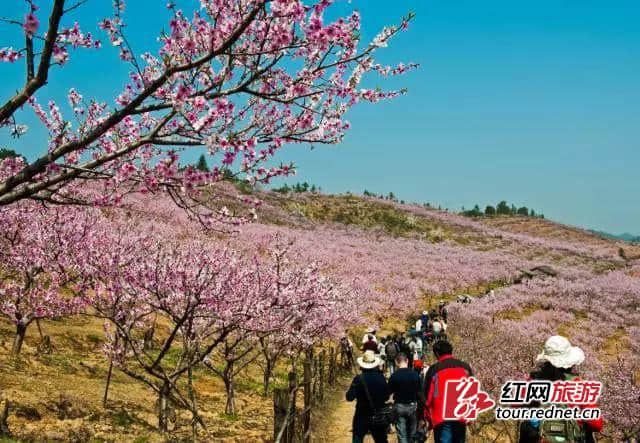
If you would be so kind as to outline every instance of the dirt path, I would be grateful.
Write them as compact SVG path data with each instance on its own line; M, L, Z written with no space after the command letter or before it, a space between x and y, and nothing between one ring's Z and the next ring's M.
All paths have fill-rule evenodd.
M332 393L331 398L323 412L318 413L325 415L317 418L313 434L313 441L325 443L350 443L352 440L352 421L355 409L355 402L346 402L345 395L351 381L351 377L346 377L341 379L338 385ZM387 319L386 324L378 336L382 337L398 331L403 330L405 322L398 319ZM389 442L396 442L395 428L389 436ZM373 443L371 436L367 435L364 441L367 443Z
M348 387L347 381L344 385L342 390L338 389L336 391L335 396L332 400L332 404L321 424L317 429L313 437L313 442L332 443L351 443L352 439L352 420L355 408L355 402L348 402L344 399L344 395ZM389 442L396 442L395 430L389 436ZM373 443L372 437L368 434L365 438L365 443Z
M355 402L348 402L344 400L344 390L340 397L328 414L325 425L320 431L314 435L314 441L321 442L350 443L352 438L351 432L352 426L352 419L355 407Z

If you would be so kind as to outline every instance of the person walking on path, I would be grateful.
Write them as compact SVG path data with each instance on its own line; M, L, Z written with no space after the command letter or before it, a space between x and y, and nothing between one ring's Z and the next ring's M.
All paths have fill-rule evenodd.
M408 346L411 353L409 356L413 360L417 359L421 359L423 354L423 343L419 336L415 335L411 338Z
M426 374L429 368L429 365L425 365L423 360L414 360L413 364L413 368L415 372L419 375L421 384L420 393L424 393L425 389L424 383L425 381Z
M448 320L448 316L447 303L443 301L439 303L438 310L439 315L443 320L446 323Z
M374 336L370 334L368 337L368 341L365 342L362 346L362 352L367 352L365 351L370 350L377 354L378 352L378 344Z
M443 416L444 410L444 394L447 381L452 380L459 380L473 375L471 368L467 363L454 358L452 345L447 341L442 340L434 342L433 351L437 362L430 366L426 374L424 383L426 402L422 415L429 424L430 428L434 430L434 443L464 443L466 439L466 424L463 420L457 421L445 421Z
M421 332L425 331L427 329L429 322L429 318L428 313L427 311L423 311L421 316L420 316L416 322L415 327L416 331Z
M578 347L572 346L567 338L560 336L552 336L546 341L542 352L537 356L536 360L540 365L538 369L530 374L531 380L566 381L580 381L575 368L585 360L584 352ZM594 420L567 422L560 422L569 426L559 426L566 431L571 430L578 434L581 442L588 443L595 443L593 433L602 431L604 419L600 418ZM523 421L520 426L519 443L537 443L545 439L547 430L552 427L553 423L544 421ZM579 405L580 408L598 408L597 404ZM561 437L568 441L572 441L573 436L566 435Z
M341 358L341 363L343 368L351 370L355 364L354 355L354 345L346 332L340 340Z
M398 443L413 443L414 441L417 428L417 418L416 414L417 410L418 397L420 394L420 377L418 373L409 368L409 359L407 355L400 353L396 357L397 370L391 377L389 381L389 388L392 394L397 413L397 419L396 426Z
M352 443L362 443L366 434L371 433L375 443L388 443L387 435L388 427L376 427L372 426L370 420L373 413L372 406L377 409L382 407L390 396L389 387L382 372L378 369L381 363L380 359L372 350L368 350L361 356L357 360L362 372L354 378L346 394L346 400L350 402L356 400L356 405L352 428Z
M397 338L397 342L398 352L404 352L407 356L410 352L410 351L408 347L408 338L406 338L404 332L400 332Z
M434 336L436 340L445 335L446 329L447 327L445 322L437 317L436 317L432 324Z
M373 340L377 343L376 331L376 327L370 327L365 333L362 340L362 344L364 344L368 341L373 337Z
M389 370L390 375L393 375L395 368L395 359L399 352L398 346L396 342L396 338L392 336L388 336L386 341L385 348L385 353L386 363Z

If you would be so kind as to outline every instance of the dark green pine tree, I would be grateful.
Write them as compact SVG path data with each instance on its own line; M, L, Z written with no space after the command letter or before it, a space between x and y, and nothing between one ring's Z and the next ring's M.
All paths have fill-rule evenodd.
M15 158L16 157L22 157L24 160L24 156L21 155L15 152L14 150L6 148L0 148L0 160L11 157Z
M496 208L496 213L499 215L509 215L511 212L509 207L506 201L500 201Z
M206 160L206 158L203 153L199 158L197 163L196 165L196 169L203 172L208 172L210 171Z

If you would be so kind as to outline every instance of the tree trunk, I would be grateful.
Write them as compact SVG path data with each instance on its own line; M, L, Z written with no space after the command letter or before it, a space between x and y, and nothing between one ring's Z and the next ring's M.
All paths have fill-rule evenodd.
M298 386L297 373L292 371L296 368L294 367L288 375L288 386L290 394L289 405L288 404L289 412L289 421L290 427L288 433L288 438L287 443L292 443L295 441L296 433L296 401Z
M23 344L27 329L27 325L23 324L20 321L16 326L16 335L14 341L12 350L12 354L15 356L19 355Z
M110 356L109 363L109 365L106 383L105 385L105 389L103 397L103 407L106 408L107 404L108 397L108 393L112 376L113 368L113 360ZM118 348L119 334L116 333L115 342L115 347Z
M113 367L113 363L112 359L110 359L106 382L105 387L103 398L103 408L106 408L107 404L109 387L110 387L110 383L112 375Z
M319 400L322 401L324 400L325 382L325 368L326 354L326 350L322 350L320 356L319 379Z
M0 401L0 437L11 437L11 435L7 422L8 417L11 406L9 400L5 398L4 405Z
M306 351L306 354L303 366L304 401L304 407L302 420L303 422L303 443L310 443L311 439L311 418L312 396L312 388L313 390L312 378L313 348L309 347Z
M266 359L266 365L264 369L263 376L263 394L265 397L268 395L268 391L273 369L272 359Z
M328 382L331 387L335 387L336 377L336 351L334 347L331 347L330 350L329 365Z
M39 334L41 341L45 340L44 339L44 336L42 332L41 326L39 320L40 319L36 319L36 323Z
M296 439L296 396L298 387L297 384L297 375L294 371L288 373L289 388L278 388L274 389L274 439L275 443L293 443Z
M287 421L289 409L290 393L288 389L284 388L275 388L273 396L274 400L274 441L278 443L280 435L280 441L288 442L287 433L288 435L288 423Z
M193 387L193 373L192 368L190 365L188 368L188 393L191 404L192 409L192 439L193 443L197 443L197 430L198 420L197 407L195 393Z
M153 340L155 333L155 324L154 324L143 332L143 350L147 351L153 348Z
M233 377L227 376L224 379L226 395L226 399L225 414L230 415L235 415L236 413L235 395L234 388Z
M168 430L169 409L170 409L169 401L170 388L169 383L165 381L159 393L158 410L158 427L161 432L167 432Z

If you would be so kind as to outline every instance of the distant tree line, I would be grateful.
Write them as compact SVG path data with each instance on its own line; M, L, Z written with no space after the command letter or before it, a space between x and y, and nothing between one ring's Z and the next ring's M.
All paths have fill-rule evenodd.
M297 183L291 186L285 184L278 188L274 188L273 191L285 194L288 193L304 193L308 192L315 193L321 192L322 188L313 184L311 186L307 181L302 183Z
M377 194L373 192L371 192L365 189L363 193L364 196L383 199L403 204L406 202L403 200L398 200L398 199L393 192L390 192L386 195L382 194Z
M466 211L464 207L462 209L462 214L469 217L479 217L486 216L490 217L497 216L520 216L544 219L544 214L538 213L533 209L528 208L525 206L518 207L513 204L509 205L504 199L495 206L487 205L483 212L477 204L471 209Z

